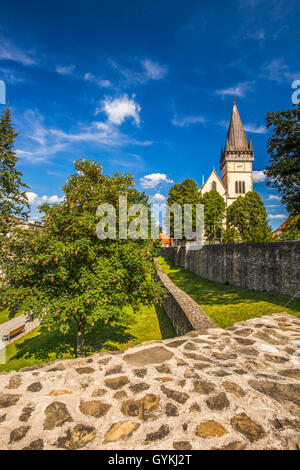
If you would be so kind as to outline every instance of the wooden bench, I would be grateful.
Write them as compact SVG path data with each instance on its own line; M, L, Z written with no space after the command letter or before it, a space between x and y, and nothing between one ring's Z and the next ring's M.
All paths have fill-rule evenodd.
M9 341L15 337L16 336L24 332L25 332L25 325L23 325L11 331L6 335L3 336L2 340L5 341L5 340Z

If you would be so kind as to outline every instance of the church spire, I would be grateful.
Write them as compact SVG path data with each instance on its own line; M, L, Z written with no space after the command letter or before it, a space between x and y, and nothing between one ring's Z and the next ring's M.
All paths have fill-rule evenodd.
M226 150L233 151L245 151L249 150L248 143L245 132L238 110L236 103L235 98L234 99L233 107L232 111L230 123L227 136L226 145Z

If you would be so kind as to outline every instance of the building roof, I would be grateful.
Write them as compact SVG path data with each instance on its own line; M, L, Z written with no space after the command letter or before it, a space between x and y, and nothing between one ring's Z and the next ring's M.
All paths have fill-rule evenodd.
M249 151L249 147L247 139L245 132L238 110L235 100L234 100L231 118L226 141L225 151Z

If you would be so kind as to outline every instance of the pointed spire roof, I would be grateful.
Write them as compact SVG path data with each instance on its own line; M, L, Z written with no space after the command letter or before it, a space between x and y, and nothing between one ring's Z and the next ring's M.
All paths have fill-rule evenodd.
M248 151L249 149L247 138L245 132L238 110L235 99L234 100L232 112L230 123L227 136L225 150L230 151L237 151L244 150Z

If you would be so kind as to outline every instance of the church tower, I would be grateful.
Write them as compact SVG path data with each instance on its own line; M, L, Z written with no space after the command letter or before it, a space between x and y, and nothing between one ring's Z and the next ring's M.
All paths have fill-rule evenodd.
M231 118L226 141L225 149L221 151L220 167L222 174L222 182L226 191L227 207L241 195L243 196L248 192L253 190L252 167L252 163L254 160L254 152L252 144L252 139L248 142L235 100L234 101Z

